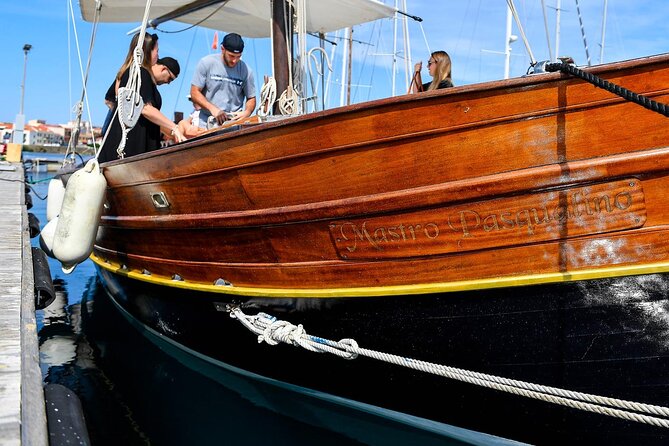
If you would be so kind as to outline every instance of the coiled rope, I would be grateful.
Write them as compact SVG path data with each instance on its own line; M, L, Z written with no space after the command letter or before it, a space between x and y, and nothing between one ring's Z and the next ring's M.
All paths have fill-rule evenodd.
M144 102L140 95L141 87L141 68L144 54L145 36L152 0L147 0L137 43L133 53L133 62L129 68L129 78L126 85L118 87L117 96L117 114L122 132L121 140L117 149L117 153L119 160L124 158L128 134L135 125L139 119L144 106Z
M300 98L298 92L290 85L288 85L287 89L282 93L279 99L279 109L282 115L293 115L298 114L298 107Z
M354 360L360 355L416 370L518 395L582 410L661 427L669 428L669 420L660 417L669 417L669 408L573 391L485 374L376 351L359 347L354 339L345 339L334 341L307 334L302 324L296 326L289 322L278 320L274 317L262 312L255 315L247 315L238 307L227 308L231 317L240 321L245 327L258 336L258 343L265 342L270 345L285 343L304 348L310 352L329 353L345 359Z
M266 75L265 82L261 89L261 95L260 106L257 112L258 116L265 117L271 114L276 98L276 82L274 77L267 77Z
M591 73L582 70L567 62L546 63L544 70L550 72L555 72L559 71L566 74L570 74L580 78L596 86L619 96L627 100L642 106L650 110L661 114L669 118L669 107L665 104L660 103L651 99L646 96L632 92L632 91L603 79Z

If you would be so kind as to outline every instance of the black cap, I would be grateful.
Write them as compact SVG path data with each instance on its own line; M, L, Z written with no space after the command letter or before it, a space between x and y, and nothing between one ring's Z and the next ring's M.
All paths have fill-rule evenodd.
M224 37L222 45L226 50L235 53L242 53L244 48L244 43L241 36L235 33L229 33Z
M162 65L166 66L172 73L177 78L180 72L180 66L178 62L174 58L168 57L165 57L158 59L156 63Z

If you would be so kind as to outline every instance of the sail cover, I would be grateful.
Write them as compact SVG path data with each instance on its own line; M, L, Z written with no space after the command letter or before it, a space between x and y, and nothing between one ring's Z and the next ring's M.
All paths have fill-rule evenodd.
M271 0L228 0L222 7L220 2L172 20L227 32L235 32L246 37L270 37ZM396 9L375 0L306 0L306 24L308 32L316 33L333 31L379 19L393 16ZM101 0L100 22L141 22L144 14L145 0ZM213 2L174 0L152 0L150 18L157 18L189 5ZM94 20L95 14L96 0L79 0L83 19L89 21Z

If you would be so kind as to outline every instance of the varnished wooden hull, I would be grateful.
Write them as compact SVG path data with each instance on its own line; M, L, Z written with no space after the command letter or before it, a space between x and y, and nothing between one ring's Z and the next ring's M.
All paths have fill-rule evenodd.
M250 332L223 310L228 303L240 304L248 314L263 310L281 319L302 324L309 334L336 340L352 337L361 347L500 376L594 394L666 406L669 402L669 325L667 321L669 275L651 275L558 284L429 295L328 299L295 299L233 298L163 287L122 277L101 269L101 275L111 296L137 320L182 346L233 367L304 388L488 434L536 444L630 444L661 445L669 441L669 433L665 429L555 405L455 381L362 357L352 360L310 352L292 346L259 344Z
M664 194L669 184L669 128L664 117L576 79L551 74L384 100L251 127L105 165L104 172L110 188L95 250L96 255L115 267L123 265L134 271L149 270L154 277L180 276L186 283L209 286L221 278L239 289L300 289L315 296L342 294L380 294L369 287L401 287L397 293L476 288L666 271L669 264L669 211ZM592 69L598 75L660 101L669 102L669 56L656 57ZM152 196L169 203L164 207L155 206Z

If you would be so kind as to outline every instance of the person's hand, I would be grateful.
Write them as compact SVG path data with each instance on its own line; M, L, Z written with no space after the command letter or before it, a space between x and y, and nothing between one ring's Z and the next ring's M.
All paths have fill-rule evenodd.
M222 124L228 119L224 110L219 110L218 114L216 115L215 116L217 121L219 125Z
M236 121L241 120L247 117L247 114L243 111L236 111L238 112L233 112L228 115L230 115L229 119L232 121Z
M226 120L226 116L225 111L222 110L216 107L213 107L215 108L209 110L211 114L216 120L219 125L225 122Z
M185 136L182 133L177 125L175 125L172 130L171 134L175 142L178 143L182 142L186 140Z
M414 72L420 72L422 68L422 61L420 61L416 63L414 67Z

